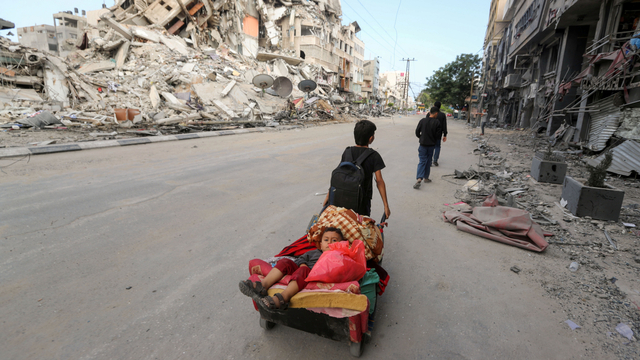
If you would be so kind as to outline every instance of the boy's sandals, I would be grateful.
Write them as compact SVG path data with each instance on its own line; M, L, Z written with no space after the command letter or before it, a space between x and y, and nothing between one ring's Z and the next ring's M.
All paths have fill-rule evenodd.
M272 297L269 296L261 298L258 304L262 307L268 310L285 310L289 307L289 302L285 301L281 293L277 293ZM278 304L275 303L274 297L278 299Z
M421 185L421 181L423 180L418 180L413 186L414 189L419 189Z
M239 283L239 288L242 293L247 296L252 298L253 300L257 302L264 297L269 296L267 290L262 286L261 282L251 282L250 280L246 280Z

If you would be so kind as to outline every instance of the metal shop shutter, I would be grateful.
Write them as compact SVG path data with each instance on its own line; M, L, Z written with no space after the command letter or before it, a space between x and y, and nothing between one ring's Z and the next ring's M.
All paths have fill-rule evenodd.
M601 151L606 147L606 143L617 130L620 124L622 116L622 112L620 111L618 95L613 95L606 98L590 104L589 107L596 107L600 110L590 113L591 117L589 137L589 141L587 147L593 151Z

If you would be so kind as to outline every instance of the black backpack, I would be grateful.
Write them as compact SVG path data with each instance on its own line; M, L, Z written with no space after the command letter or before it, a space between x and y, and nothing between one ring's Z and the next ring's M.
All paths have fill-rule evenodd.
M345 161L339 164L337 168L333 170L331 178L330 197L329 204L353 210L357 212L361 211L360 207L364 200L365 196L363 186L365 178L365 173L362 167L363 162L375 151L371 149L368 149L354 161L353 158L352 148L348 148L345 152Z

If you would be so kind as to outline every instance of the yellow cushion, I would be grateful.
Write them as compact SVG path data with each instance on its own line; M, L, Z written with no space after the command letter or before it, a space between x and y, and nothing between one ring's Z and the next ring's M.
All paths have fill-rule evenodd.
M368 301L366 296L361 294L352 294L340 292L300 292L291 298L289 306L291 308L342 308L361 312L367 310ZM269 296L273 296L284 291L282 289L272 288L268 290Z

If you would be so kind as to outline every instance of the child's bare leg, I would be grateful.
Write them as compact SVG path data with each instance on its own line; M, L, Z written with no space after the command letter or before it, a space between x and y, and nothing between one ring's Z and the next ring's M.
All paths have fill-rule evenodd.
M283 297L284 301L288 303L293 296L299 292L299 287L296 281L291 281L288 285L286 289L280 294ZM273 296L272 298L276 306L276 308L280 308L280 300L277 296Z
M271 270L264 278L261 282L263 287L266 289L268 289L283 278L284 274L278 269L274 267Z
M299 287L297 282L295 281L291 281L288 285L287 287L282 293L283 298L288 302L294 296L299 292Z

